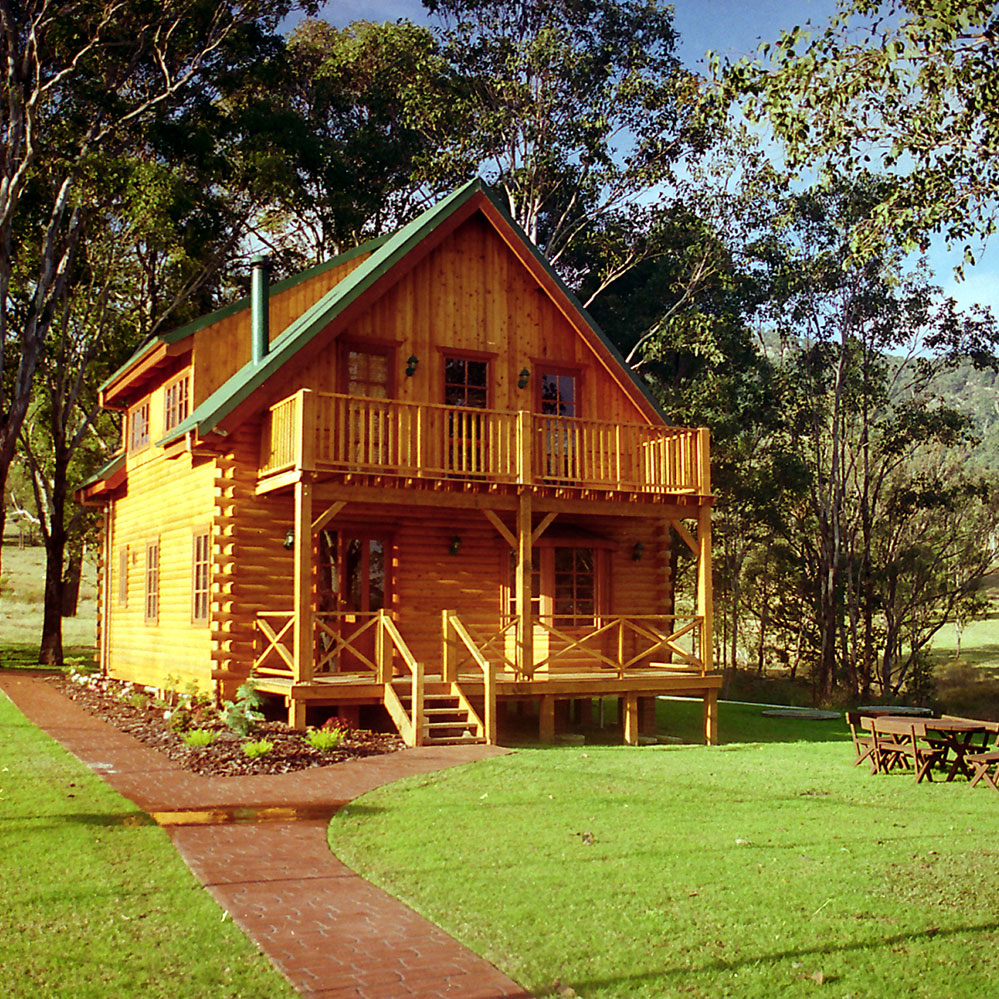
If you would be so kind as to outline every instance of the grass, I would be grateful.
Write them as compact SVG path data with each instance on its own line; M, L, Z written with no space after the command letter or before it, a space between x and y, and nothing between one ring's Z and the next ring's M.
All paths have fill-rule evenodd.
M2 552L2 584L0 588L0 633L3 637L2 665L9 668L37 666L37 656L42 624L45 569L45 549L39 546L20 549L14 544L5 543ZM93 661L96 630L96 570L92 563L87 563L84 570L77 616L63 619L63 643L67 666Z
M84 766L24 718L4 695L0 695L0 856L0 942L0 994L15 999L106 999L111 996L140 996L167 999L202 999L206 996L251 999L292 999L294 992L192 877L162 830L132 804L108 788Z
M447 929L538 995L573 994L589 999L620 997L805 997L821 984L828 995L869 999L892 996L973 999L992 994L999 967L999 918L996 914L999 797L961 782L916 785L909 775L873 776L854 766L842 723L760 718L758 708L723 704L719 724L728 744L717 747L593 747L524 750L472 766L407 780L367 795L333 817L329 839L339 857ZM700 711L685 702L667 702L676 730L696 723Z
M993 674L999 674L999 611L992 610L985 617L968 623L962 631L960 655L957 655L957 633L954 626L946 626L934 637L932 648L934 659L938 666L945 666L956 661L978 668L984 669Z

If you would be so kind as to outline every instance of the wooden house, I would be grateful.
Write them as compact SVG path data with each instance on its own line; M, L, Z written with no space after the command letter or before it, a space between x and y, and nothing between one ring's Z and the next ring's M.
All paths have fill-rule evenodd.
M707 431L670 427L639 381L484 183L473 181L398 231L272 286L263 259L254 265L251 297L146 344L102 387L102 405L125 413L122 450L80 495L106 509L99 639L101 664L111 676L160 687L193 680L226 696L253 670L261 691L284 699L292 725L304 726L309 705L332 706L348 717L364 705L382 705L409 744L475 738L495 741L497 711L538 711L542 738L550 738L564 703L619 697L626 741L636 742L641 704L667 693L703 697L706 739L714 741L718 677L712 674L709 463ZM668 554L671 535L690 547L697 561L695 598L686 617L674 616Z

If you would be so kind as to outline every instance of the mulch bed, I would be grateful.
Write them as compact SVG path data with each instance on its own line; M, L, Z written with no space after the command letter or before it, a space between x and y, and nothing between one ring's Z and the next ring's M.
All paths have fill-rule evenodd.
M214 731L216 740L209 746L191 747L167 725L173 710L150 695L146 707L136 706L131 700L142 703L145 688L95 676L82 680L60 676L47 678L66 695L103 720L164 754L185 769L204 776L230 776L285 773L342 762L356 758L393 752L404 748L404 742L396 735L351 728L338 748L325 751L316 750L300 732L295 732L281 721L260 722L251 736L240 738L207 710L199 719L196 727ZM264 756L252 759L243 752L243 743L263 739L274 745Z

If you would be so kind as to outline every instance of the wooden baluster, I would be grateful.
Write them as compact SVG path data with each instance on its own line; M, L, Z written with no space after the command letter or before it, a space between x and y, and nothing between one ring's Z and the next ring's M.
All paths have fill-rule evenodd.
M457 612L449 609L442 611L442 678L444 682L456 682L458 677L456 644L457 638L453 624L452 617Z
M423 662L417 662L413 671L412 680L411 702L414 746L424 745L425 737L424 673Z
M485 665L484 686L484 716L485 740L488 745L495 745L497 740L496 699L496 681L495 668L491 662L487 661Z

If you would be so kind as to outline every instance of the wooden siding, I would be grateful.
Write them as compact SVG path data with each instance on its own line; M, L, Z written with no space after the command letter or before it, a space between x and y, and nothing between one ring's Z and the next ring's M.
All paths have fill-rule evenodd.
M228 317L193 334L195 375L192 391L192 408L200 404L237 371L251 360L251 316L249 307L235 315ZM359 254L354 258L283 291L272 295L269 304L269 331L271 342L294 320L302 314L367 258L368 254Z
M214 470L212 462L201 460L195 465L188 454L170 461L154 448L144 450L129 471L128 493L110 505L111 599L104 602L108 621L106 643L107 666L113 677L149 685L164 686L169 675L178 678L182 684L195 679L204 693L211 691L211 638L207 622L191 623L192 551L194 533L208 529L212 519ZM145 582L147 545L159 539L159 594L157 622L145 622ZM127 605L121 606L117 598L120 568L119 551L128 545L128 580Z

